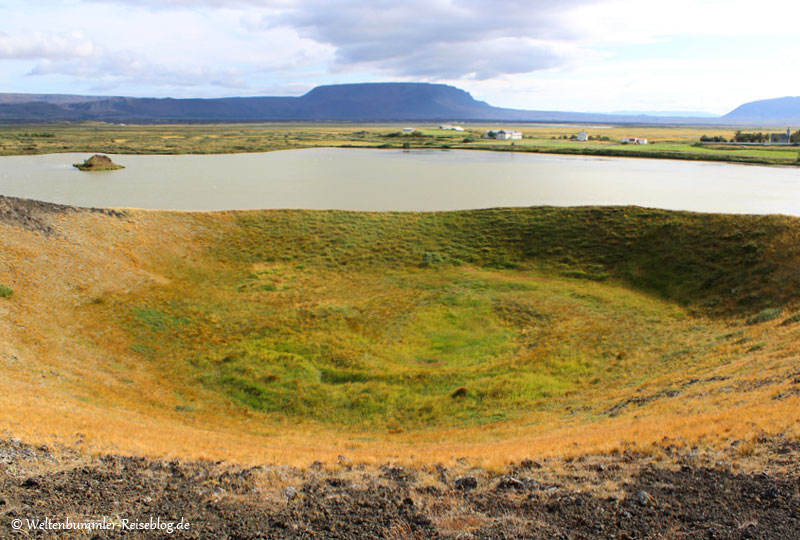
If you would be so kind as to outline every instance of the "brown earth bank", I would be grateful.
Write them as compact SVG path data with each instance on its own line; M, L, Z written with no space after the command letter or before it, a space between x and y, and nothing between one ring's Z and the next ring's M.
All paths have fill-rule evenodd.
M361 466L340 455L338 463L311 463L306 469L269 465L243 468L218 461L163 461L116 455L88 456L79 449L28 446L17 439L0 440L0 538L85 538L93 540L127 538L225 539L378 539L405 540L451 538L471 539L735 539L796 540L800 535L800 442L775 436L744 447L735 443L723 450L702 450L665 438L657 455L634 447L612 455L593 455L564 460L526 458L503 471L486 471L464 463L450 469L435 465L410 469L388 463L378 467ZM155 523L189 523L189 530L127 530L63 531L30 528L28 520L55 523L93 521Z

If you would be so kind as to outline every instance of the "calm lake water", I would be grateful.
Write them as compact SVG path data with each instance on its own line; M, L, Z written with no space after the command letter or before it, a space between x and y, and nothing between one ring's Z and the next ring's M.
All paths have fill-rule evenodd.
M107 172L82 172L71 166L91 155L87 154L0 157L0 194L81 206L195 210L278 208L425 211L537 205L629 205L711 212L800 214L800 169L683 161L503 153L476 151L417 151L322 148L253 154L182 156L111 156L127 169Z

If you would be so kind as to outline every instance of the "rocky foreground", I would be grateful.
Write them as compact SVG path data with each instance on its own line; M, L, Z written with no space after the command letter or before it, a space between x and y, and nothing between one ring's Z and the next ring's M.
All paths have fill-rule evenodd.
M526 459L497 474L472 467L465 461L450 469L438 465L410 469L388 463L378 468L361 466L342 456L336 464L314 463L304 470L280 466L237 467L220 462L163 461L112 455L92 457L73 449L28 446L13 438L0 442L0 538L77 538L296 539L386 539L401 540L450 538L501 539L734 539L797 540L800 536L800 442L780 438L733 445L724 451L697 451L673 440L646 451L633 447L612 455L560 460ZM115 529L59 531L63 523L104 522ZM165 528L167 522L184 525L169 534ZM130 528L119 530L124 519ZM133 522L143 529L130 529Z

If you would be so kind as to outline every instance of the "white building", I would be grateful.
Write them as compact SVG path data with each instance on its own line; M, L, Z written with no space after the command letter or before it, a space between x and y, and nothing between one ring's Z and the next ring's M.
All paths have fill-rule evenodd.
M630 137L624 137L620 140L622 144L641 144L645 145L649 143L648 142L646 138Z
M439 128L441 130L447 130L464 131L463 127L447 124L443 125L440 125Z
M502 130L489 130L484 133L484 138L488 139L509 140L522 140L522 132L517 130Z
M588 135L586 131L585 130L580 132L579 132L576 138L576 140L580 142L584 142L588 141Z

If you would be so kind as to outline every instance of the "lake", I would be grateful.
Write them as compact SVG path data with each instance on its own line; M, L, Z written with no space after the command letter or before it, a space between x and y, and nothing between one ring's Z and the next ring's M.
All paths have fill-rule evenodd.
M71 166L92 154L64 154L0 157L0 194L80 206L192 210L280 208L423 211L542 205L632 205L707 212L800 214L800 168L758 166L722 163L474 151L346 149L320 148L249 154L156 156L150 155L112 155L113 160L127 168L108 172L82 172Z

